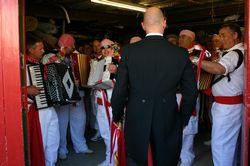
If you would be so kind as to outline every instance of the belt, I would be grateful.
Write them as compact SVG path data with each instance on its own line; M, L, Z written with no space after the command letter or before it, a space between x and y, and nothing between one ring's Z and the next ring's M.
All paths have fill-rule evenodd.
M240 95L236 96L214 96L214 101L221 104L230 104L228 105L233 104L239 104L243 103L243 95Z
M98 97L97 100L97 104L99 105L103 105L103 103L102 99ZM107 106L111 106L111 103L107 101Z

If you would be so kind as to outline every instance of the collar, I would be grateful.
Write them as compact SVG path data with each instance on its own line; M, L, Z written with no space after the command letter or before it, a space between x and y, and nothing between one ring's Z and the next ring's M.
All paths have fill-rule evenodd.
M39 64L39 61L38 60L34 58L29 55L27 55L26 60L28 62L35 64Z
M194 49L194 45L189 48L187 48L187 50L189 54L193 52Z
M163 36L163 34L159 33L149 33L145 35L147 36L145 37L150 36Z
M227 52L231 51L235 49L243 49L244 48L243 43L239 43L235 45L231 48L227 50L224 51Z

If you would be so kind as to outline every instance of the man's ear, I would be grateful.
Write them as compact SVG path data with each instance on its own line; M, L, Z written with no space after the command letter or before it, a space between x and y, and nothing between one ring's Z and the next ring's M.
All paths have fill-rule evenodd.
M143 22L141 22L141 25L144 31L145 31L145 26Z
M33 48L29 48L28 50L29 51L27 52L32 54L33 52Z
M238 38L238 34L239 33L235 32L233 34L233 39L236 40Z
M166 19L164 19L163 24L163 25L164 30L167 26L167 22Z

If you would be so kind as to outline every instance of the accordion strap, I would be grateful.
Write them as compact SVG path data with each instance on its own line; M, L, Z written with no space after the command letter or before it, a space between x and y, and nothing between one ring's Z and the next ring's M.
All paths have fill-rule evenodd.
M203 48L201 51L201 53L199 59L201 60L198 61L197 68L197 75L196 73L197 87L199 88L200 77L201 67L201 62L204 58L204 54L205 52Z
M234 72L234 71L240 67L244 59L243 53L238 49L233 49L235 50L231 50L235 52L239 55L239 58L236 66L233 71L230 72L226 75L222 75L214 80L212 83L213 86L215 84L224 78L225 77L229 78L228 79L228 83L229 82L231 81L230 74ZM223 56L229 52L224 52L222 56Z

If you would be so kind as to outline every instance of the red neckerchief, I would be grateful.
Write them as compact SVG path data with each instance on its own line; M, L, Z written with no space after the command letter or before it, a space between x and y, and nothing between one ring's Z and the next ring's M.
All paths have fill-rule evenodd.
M35 64L39 64L39 61L38 60L34 58L29 55L27 55L26 60L28 62Z
M58 51L58 53L56 54L58 58L61 58L59 59L63 60L65 56L65 54L61 49L57 49Z
M27 62L34 64L39 64L39 61L38 60L34 58L29 55L28 55L26 59ZM43 72L44 76L44 80L47 80L47 67L48 66L44 65L44 74Z

